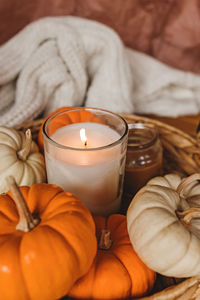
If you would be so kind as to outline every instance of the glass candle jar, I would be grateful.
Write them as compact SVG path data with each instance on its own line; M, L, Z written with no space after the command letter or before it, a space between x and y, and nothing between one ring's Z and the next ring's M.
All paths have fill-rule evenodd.
M128 125L129 130L128 139L128 143L126 160L124 188L125 192L133 195L153 177L161 175L162 171L162 147L159 139L158 132L156 128L147 124L139 123L138 123Z
M128 126L125 120L119 116L111 112L99 109L91 108L74 108L59 112L47 119L43 127L44 147L48 183L55 184L63 188L66 192L70 192L77 196L90 210L93 214L104 215L106 216L119 210L122 196L128 134Z

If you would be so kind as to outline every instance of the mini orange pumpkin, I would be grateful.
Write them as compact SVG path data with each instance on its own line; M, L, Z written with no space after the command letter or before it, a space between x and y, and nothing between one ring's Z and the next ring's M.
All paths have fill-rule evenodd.
M153 286L155 279L155 273L146 266L138 257L132 246L128 235L126 218L124 215L114 214L106 218L99 216L94 217L96 225L96 234L99 241L99 249L92 265L89 271L85 276L78 280L70 291L69 296L73 298L84 299L121 299L135 296L136 297L141 296L150 291Z
M0 195L0 200L1 204L0 209L0 251L1 255L0 264L0 283L1 299L18 299L22 300L33 299L58 299L67 294L74 282L81 276L87 272L91 264L96 253L96 247L95 226L91 215L87 208L76 198L55 185L45 184L36 184L31 187L24 186L19 189L12 183L11 187L12 191L4 195ZM26 202L30 210L26 209ZM27 201L23 203L23 197ZM20 215L20 221L17 226L19 220Z
M49 129L49 134L52 135L55 131L63 126L74 123L89 122L103 123L102 122L102 121L93 115L90 111L84 110L85 109L79 111L72 107L61 107L54 112L47 116L41 126L38 135L38 143L41 150L42 151L44 151L43 138L42 129L45 122L50 116L54 115L59 112L63 112L63 113L51 123L51 127ZM65 114L64 114L64 110L65 112L67 110L72 110Z

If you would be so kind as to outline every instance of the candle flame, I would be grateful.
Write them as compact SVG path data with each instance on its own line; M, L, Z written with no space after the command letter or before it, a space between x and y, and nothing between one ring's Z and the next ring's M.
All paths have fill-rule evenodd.
M87 137L85 132L85 128L81 128L80 131L80 136L81 140L84 144L84 146L87 146Z

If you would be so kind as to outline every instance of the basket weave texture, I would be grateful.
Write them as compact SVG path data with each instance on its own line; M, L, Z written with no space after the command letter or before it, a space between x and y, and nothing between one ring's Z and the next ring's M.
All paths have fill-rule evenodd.
M145 117L133 115L121 114L122 117L129 123L144 123L150 126L156 126L159 133L159 137L163 147L164 158L163 167L163 174L172 173L176 173L182 176L186 176L195 173L200 173L200 131L195 138L187 134L180 130L159 121ZM166 277L158 274L157 280L151 296L143 298L141 299L162 300L173 300L177 299L184 300L200 300L200 281L198 278L180 279ZM37 135L41 125L45 119L40 119L34 121L28 122L15 126L15 129L24 131L29 128L31 129L33 138L37 142Z

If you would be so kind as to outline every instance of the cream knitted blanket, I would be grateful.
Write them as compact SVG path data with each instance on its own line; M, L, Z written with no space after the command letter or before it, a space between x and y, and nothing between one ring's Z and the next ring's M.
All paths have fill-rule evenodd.
M200 76L176 70L165 65L144 54L125 48L118 36L113 30L99 23L75 17L67 17L53 17L45 18L30 24L0 48L0 124L11 126L35 118L42 113L47 114L61 106L86 106L102 108L115 112L134 113L151 113L168 116L176 116L186 114L197 114L200 110Z

